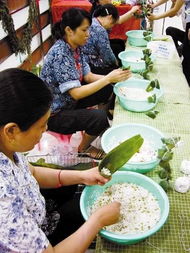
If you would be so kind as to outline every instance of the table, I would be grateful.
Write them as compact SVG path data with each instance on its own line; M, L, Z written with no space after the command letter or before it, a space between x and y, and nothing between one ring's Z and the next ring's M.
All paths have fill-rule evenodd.
M179 170L182 159L190 159L190 90L183 74L180 60L176 52L175 56L169 61L162 59L157 59L154 65L154 70L151 76L153 78L158 78L160 84L164 90L164 96L155 109L160 112L154 120L150 118L143 113L137 113L129 112L121 108L117 100L116 102L114 112L113 126L122 123L143 123L154 127L160 130L167 136L181 136L182 141L184 141L184 145L175 149L174 157L171 163L173 170L173 179L183 175ZM96 253L182 253L190 251L190 192L183 194L172 191L168 193L170 203L170 213L167 223L157 233L143 241L135 245L124 246L113 244L98 236L96 248ZM154 171L146 174L156 181L159 180L155 169ZM135 50L139 50L136 47Z
M88 11L90 11L92 5L91 4L88 0L52 0L51 7L52 13L53 23L58 22L61 18L63 12L68 9L72 7L79 7L84 9ZM115 25L110 34L110 39L121 39L126 40L126 36L125 33L130 30L140 29L140 19L136 19L133 17L121 25ZM127 4L123 5L117 6L120 16L121 15L125 13L131 9L131 5Z

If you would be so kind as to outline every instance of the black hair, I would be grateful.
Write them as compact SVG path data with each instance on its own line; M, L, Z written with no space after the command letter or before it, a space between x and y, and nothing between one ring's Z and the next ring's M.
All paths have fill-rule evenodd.
M32 73L27 71L15 68L11 68L0 72L0 127L12 122L16 123L22 131L26 131L48 111L50 107L52 100L52 96L50 91L44 82L38 77Z
M91 25L92 20L90 15L86 10L78 8L71 8L63 12L61 21L60 21L56 23L55 24L52 29L52 34L55 39L63 39L63 37L65 34L65 29L68 25L73 31L80 26L84 19L86 19L88 20L90 25Z
M97 8L99 5L99 0L90 0L90 1L92 5L92 9L91 7L90 14L92 18L94 13L94 12Z
M104 17L110 15L111 15L114 20L117 21L119 18L119 14L117 8L112 4L107 4L103 5L99 5L95 11L94 10L94 15L92 16L96 17L100 17L98 16Z

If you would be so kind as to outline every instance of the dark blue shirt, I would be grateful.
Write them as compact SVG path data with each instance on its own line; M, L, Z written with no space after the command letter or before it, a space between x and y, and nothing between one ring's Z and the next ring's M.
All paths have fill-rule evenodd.
M91 65L97 67L106 67L115 65L116 61L116 58L110 46L110 44L107 30L102 26L96 18L94 18L93 17L92 24L89 29L90 36L85 46L82 47L82 51L84 52L86 61Z
M46 82L47 86L49 87L52 92L53 96L52 112L56 112L62 109L71 109L75 107L76 101L69 95L68 91L73 88L80 87L81 85L81 77L87 75L90 71L90 67L86 62L83 54L80 48L77 49L78 54L78 58L76 63L76 56L75 58L76 51L71 48L68 43L63 40L58 40L52 47L49 51L45 59L43 67L40 76L42 80ZM79 71L78 66L82 67Z

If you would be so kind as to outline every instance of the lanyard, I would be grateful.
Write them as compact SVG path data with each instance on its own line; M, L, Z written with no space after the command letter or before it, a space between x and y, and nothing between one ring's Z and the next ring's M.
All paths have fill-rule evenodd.
M74 55L75 65L77 70L79 74L79 80L82 81L83 77L82 73L82 69L81 65L79 61L80 55L78 48L74 51Z

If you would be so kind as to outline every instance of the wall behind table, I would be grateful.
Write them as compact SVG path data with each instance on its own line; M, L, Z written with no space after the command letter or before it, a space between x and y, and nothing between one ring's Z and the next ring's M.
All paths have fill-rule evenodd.
M51 46L52 46L53 42L51 37L50 16L49 7L50 9L49 0L39 0L40 18L40 29L42 34L42 38L43 44L41 44L40 35L39 29L37 27L33 27L32 32L32 36L33 36L31 44L31 59L29 60L27 54L18 54L17 56L12 52L8 37L4 31L2 27L2 23L0 20L0 70L3 70L9 68L15 67L19 67L25 69L30 70L33 65L35 65L41 61L44 53L45 55ZM11 14L13 19L16 32L18 37L21 37L24 28L27 22L28 16L28 9L29 9L28 5L30 0L7 0L9 10Z

